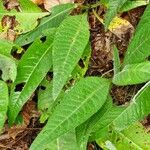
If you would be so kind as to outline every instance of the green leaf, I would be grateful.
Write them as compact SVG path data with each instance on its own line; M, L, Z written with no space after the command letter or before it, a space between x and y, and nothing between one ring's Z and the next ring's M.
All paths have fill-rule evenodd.
M150 22L150 20L148 16L150 16L150 4L149 4L146 9L144 13L144 14L140 20L140 22L137 27L136 30L135 34L127 50L127 52L125 56L124 63L124 65L136 63L139 63L145 61L145 60L150 54L150 43L149 45L150 41L150 35L149 37L150 30L149 26Z
M125 107L121 107L113 106L111 107L109 107L106 112L106 113L103 114L103 116L99 118L93 128L93 132L92 132L90 137L89 140L92 141L97 139L102 138L106 136L110 130L110 128L112 125L115 119L124 111Z
M78 146L80 150L86 150L87 145L89 137L90 137L91 133L93 133L95 131L95 127L101 123L99 121L102 116L106 114L105 113L111 109L112 107L112 99L110 95L109 95L106 102L104 104L101 109L90 118L86 121L80 125L76 128L76 135ZM99 126L98 129L100 128Z
M126 65L122 71L115 75L113 79L113 83L117 85L129 85L142 83L150 80L150 62L148 61L146 62L140 63L138 64Z
M37 150L46 149L47 147L48 142L50 142L56 139L60 136L72 129L73 129L86 120L99 110L106 100L109 88L109 84L108 80L96 77L87 77L89 78L82 79L65 95L63 99L60 103L61 104L57 105L53 113L49 119L47 124L38 136L33 143L30 148L30 150Z
M42 81L46 74L48 72L52 65L51 58L52 53L52 49L53 37L55 32L52 32L48 37L47 35L47 39L44 43L42 42L38 39L32 44L23 56L20 61L18 65L18 72L10 99L9 110L8 116L9 118L9 123L12 124L15 120L18 114L22 107L25 103L30 97L40 83Z
M2 81L0 81L0 133L2 129L6 119L6 116L8 104L8 89L6 83Z
M103 137L103 134L107 135L106 134L110 129L110 127L114 127L112 128L120 131L126 128L131 125L137 121L142 119L150 113L150 109L149 111L150 105L150 99L149 95L150 91L150 82L148 82L145 86L141 88L138 92L133 98L129 105L128 106L120 107L112 107L104 116L99 119L99 123L97 123L97 128L95 125L94 134L93 132L89 140L94 140Z
M126 12L132 9L136 8L140 6L143 6L149 4L149 2L145 0L128 0L121 8L119 11L122 12Z
M145 129L141 123L137 123L133 125L122 131L118 131L112 130L114 131L109 132L108 136L102 139L96 141L104 150L109 146L107 145L108 141L113 145L119 150L125 149L134 150L148 150L150 146L150 135L146 129Z
M38 110L42 110L42 111L49 108L52 103L54 102L52 96L52 89L53 85L51 81L47 81L45 78L40 85L40 87L38 95Z
M56 139L56 140L49 143L46 150L78 150L77 147L75 135L75 132L74 132L70 131L72 132L67 133L64 135Z
M21 11L32 13L33 12L42 12L40 8L41 7L39 7L31 1L27 0L19 0L20 7Z
M2 72L2 78L5 82L6 81L10 80L14 82L15 79L17 74L17 68L14 60L4 55L0 54L0 69Z
M12 48L14 45L14 44L6 40L0 39L0 46L1 44L0 49L0 54L10 57L11 57L11 52Z
M107 30L110 23L117 14L117 13L123 5L127 0L109 0L107 14L106 12L105 19L105 27Z
M3 9L0 9L0 18L1 20L4 16L8 15L9 16L15 16L15 20L16 19L18 23L16 27L15 26L15 30L16 30L20 33L28 32L29 31L35 28L38 24L38 23L37 19L42 18L42 17L47 15L50 13L41 12L43 11L39 8L32 2L28 0L20 0L19 2L20 4L21 12L17 12L16 10L6 11L6 10L3 6ZM1 0L0 4L1 6L3 2ZM2 28L1 24L0 27L1 28Z
M59 27L56 33L56 34L53 46L53 69L54 73L53 90L53 96L54 100L56 99L67 80L76 66L83 53L86 46L88 42L89 38L89 28L86 15L79 15L77 16L71 16L65 19Z
M113 69L114 67L114 75L115 75L120 72L120 67L121 67L119 55L118 49L115 47L114 48L114 54L113 59L114 57L114 64L113 62L114 66Z
M16 44L21 45L25 45L35 40L35 39L43 34L44 30L52 28L58 27L63 20L67 17L73 8L75 8L75 5L73 4L62 4L64 5L59 5L52 8L52 14L49 16L42 18L38 26L30 32L27 33L19 36L16 41Z
M120 130L121 130L127 127L137 121L142 119L150 113L150 95L149 97L150 91L150 82L149 82L143 86L133 98L129 106L114 120L113 124L115 128L115 129Z

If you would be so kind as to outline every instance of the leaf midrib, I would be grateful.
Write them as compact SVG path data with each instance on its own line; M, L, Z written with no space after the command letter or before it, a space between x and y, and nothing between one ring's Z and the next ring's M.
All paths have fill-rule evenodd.
M37 64L36 62L36 64L29 76L26 80L26 83L24 87L20 93L18 97L13 106L15 107L15 106L18 102L18 101L20 98L23 92L28 84L27 84L30 79L32 76L32 75L36 69L37 66L39 65L43 58L47 53L52 46L52 43L46 50L43 54L41 58L39 60Z
M52 133L65 122L68 120L69 120L69 118L75 114L88 100L93 97L94 94L102 88L101 86L100 88L99 88L91 93L85 100L85 101L82 102L80 106L75 109L70 115L61 122L60 122L58 126L54 128L49 134L50 136L51 134L50 133Z
M127 54L127 59L126 57L125 62L124 66L126 63L128 59L129 61L131 57L132 59L133 54L139 49L139 47L150 39L150 37L147 37L145 41L144 39L136 48L133 48L133 44L131 48L130 46L130 51L132 48L132 51L128 53ZM128 49L127 51L129 51ZM135 38L135 37L134 36L134 38ZM132 40L132 42L133 42L133 41Z

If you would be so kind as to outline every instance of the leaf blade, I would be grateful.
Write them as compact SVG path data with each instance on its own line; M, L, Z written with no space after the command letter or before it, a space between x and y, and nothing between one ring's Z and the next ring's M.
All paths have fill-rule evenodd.
M108 29L108 27L113 18L117 15L117 13L119 10L127 0L109 0L108 4L108 8L107 12L105 16L105 28Z
M105 101L108 93L109 88L109 84L107 80L100 78L88 77L90 78L83 79L78 82L74 88L72 88L70 92L64 96L63 100L61 102L55 109L46 126L33 143L30 148L30 150L45 148L47 147L47 140L52 141L54 140L65 133L74 128L83 122L87 119L99 109ZM86 113L83 112L87 111L86 112ZM100 94L101 96L98 95Z
M134 36L127 50L127 53L125 54L124 65L138 63L145 61L148 56L150 55L150 50L149 52L150 47L149 42L150 44L150 37L149 35L150 31L149 27L150 21L148 17L150 14L150 4L149 4L146 9L139 23ZM135 46L136 44L136 48Z
M43 31L50 28L54 28L59 26L59 25L63 20L63 19L67 17L71 11L75 6L74 4L62 4L64 5L55 6L52 10L52 14L49 16L42 18L39 25L34 29L30 32L27 33L23 35L21 35L17 38L16 43L16 44L21 45L25 45L33 41L42 34L43 34Z
M126 65L122 71L115 75L113 79L113 83L117 85L129 85L143 83L150 80L150 62L148 61L146 62L140 63L138 64Z
M53 36L55 32L52 32L47 38L46 42L44 43L43 43L38 39L31 45L27 51L23 56L18 65L18 72L13 89L10 97L10 101L8 115L10 124L12 124L15 120L18 114L22 107L25 103L30 97L42 80L45 76L46 74L49 70L52 64L51 59L52 52L52 48ZM19 91L18 92L17 87L21 85L22 87L21 91ZM37 49L37 47L40 47L40 49Z
M74 69L83 53L84 50L88 42L89 38L88 21L87 23L86 15L80 15L76 16L73 16L66 18L58 29L55 38L53 48L53 54L52 52L53 58L53 69L54 73L53 90L53 99L55 100L59 94L64 85ZM67 31L67 36L66 34Z

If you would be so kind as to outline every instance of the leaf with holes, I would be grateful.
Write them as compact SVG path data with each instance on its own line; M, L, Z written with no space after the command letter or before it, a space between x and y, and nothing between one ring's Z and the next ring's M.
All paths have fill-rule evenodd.
M117 131L113 130L104 138L97 140L98 145L99 145L103 148L108 147L108 142L115 147L119 150L125 149L140 150L148 150L150 146L150 134L149 134L147 129L145 129L143 125L140 123L135 123L135 124L122 131Z
M105 79L94 77L87 77L89 78L82 79L67 93L61 101L59 105L57 105L53 113L49 119L47 124L45 127L38 136L33 143L30 148L30 150L35 150L46 149L48 145L47 144L52 141L56 139L60 136L73 129L86 120L99 110L106 100L109 88L109 81Z
M89 28L86 15L79 15L77 16L71 16L64 20L57 30L53 46L53 69L54 73L53 90L53 96L54 100L56 99L67 80L76 66L83 53L86 46L88 42L89 38Z
M143 83L150 80L150 62L148 61L146 62L140 63L138 64L126 65L122 71L115 75L113 79L113 83L117 85L129 85Z
M25 0L21 0L19 1L20 7L20 12L18 12L15 10L14 9L10 11L8 11L4 8L3 3L4 2L0 1L0 7L1 5L2 9L0 9L0 20L5 16L13 16L16 20L17 21L15 29L16 30L20 33L24 33L29 31L35 28L38 24L38 23L37 19L41 18L49 14L50 13L44 12L42 12L42 10L32 2L28 0L29 1ZM0 27L1 28L2 28L1 24ZM3 30L5 30L4 28ZM7 26L6 27L7 29Z
M8 93L8 89L6 83L2 81L0 81L0 133L2 129L5 121L6 120L6 116L8 104L8 98L9 100Z
M43 43L41 40L37 39L28 49L21 59L18 65L18 72L13 89L11 93L10 99L8 116L9 118L9 123L12 124L15 120L18 114L22 107L25 103L30 97L43 79L51 67L52 65L51 59L52 51L52 46L54 34L55 32L53 31L47 38L45 42Z
M27 33L19 36L16 41L16 44L20 45L24 45L29 43L33 41L38 37L42 35L45 30L48 29L58 27L63 20L67 17L73 8L75 8L75 5L73 4L62 4L64 5L55 6L52 10L52 14L49 16L42 18L38 26L30 32Z
M131 42L128 47L125 57L124 61L124 65L136 63L139 63L145 61L148 57L149 55L150 57L150 38L149 33L150 35L150 30L149 26L150 22L149 15L150 17L150 4L149 4L146 9L143 16L142 17L136 29L136 31L132 40L131 41Z

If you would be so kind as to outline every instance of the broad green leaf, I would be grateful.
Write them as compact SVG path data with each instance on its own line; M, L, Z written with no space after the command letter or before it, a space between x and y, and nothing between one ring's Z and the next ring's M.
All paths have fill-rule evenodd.
M104 150L106 150L108 146L106 141L110 141L112 145L114 145L116 149L121 150L127 149L132 150L148 150L150 146L150 135L146 129L145 129L141 123L137 123L133 125L122 131L118 131L112 130L114 131L109 132L108 136L102 139L96 141Z
M46 149L47 147L48 142L50 142L56 139L67 132L73 129L86 120L99 110L106 100L109 88L109 84L108 80L96 77L88 77L84 79L81 79L64 97L62 101L61 101L59 105L57 105L53 113L49 119L48 122L44 128L38 136L33 143L30 148L30 150L37 150Z
M148 62L139 63L139 64L126 65L122 71L115 75L113 79L113 83L117 85L129 85L143 83L150 80L150 61L146 61Z
M150 113L150 95L149 97L150 91L150 82L149 82L143 86L133 98L130 104L117 118L113 121L113 126L114 124L115 129L120 130L121 130L132 124L137 121L142 119Z
M145 0L128 0L121 8L119 11L122 12L126 12L137 7L142 6L149 4L149 2Z
M14 45L14 44L6 40L4 40L0 39L0 54L10 57L11 56L11 52L12 48Z
M0 69L2 72L2 78L5 82L6 81L10 80L14 82L15 79L17 74L17 68L14 60L4 55L3 56L0 52ZM7 56L7 53L6 54Z
M143 62L143 61L147 59L150 54L150 35L149 37L150 32L149 23L150 25L150 20L148 16L150 16L150 4L149 4L146 9L144 13L144 14L140 20L140 21L136 29L135 35L134 36L130 43L126 53L124 61L124 65L130 64Z
M54 100L56 99L67 80L71 75L72 71L73 71L82 55L87 44L89 39L89 28L86 15L80 15L76 16L71 16L65 19L59 27L56 33L56 34L53 46L53 69L54 73L53 90L53 96Z
M38 26L30 32L27 33L19 36L16 41L17 44L20 45L25 45L35 40L35 39L43 34L44 30L52 28L58 27L63 20L67 17L73 8L75 8L75 5L73 4L62 4L64 5L59 5L54 7L53 9L52 7L52 11L51 15L46 17L42 18Z
M0 133L2 129L6 119L6 116L8 104L8 89L6 84L4 83L6 82L0 81Z
M31 30L37 26L38 24L37 18L38 19L44 16L50 14L46 12L41 12L43 11L39 8L32 2L28 0L20 0L19 3L20 1L20 6L21 12L17 12L16 10L6 11L6 10L2 5L3 2L1 0L0 4L3 8L4 9L0 9L0 21L4 16L8 15L9 16L15 16L15 20L16 19L18 23L16 27L14 28L20 33L22 33L27 32ZM0 28L2 28L1 26ZM5 30L4 28L3 30Z
M105 24L105 27L107 30L110 23L117 14L117 13L123 5L126 1L127 3L127 0L109 0L108 5L108 9L105 16L105 22L104 20Z
M9 116L9 123L12 124L15 120L18 114L22 107L25 103L27 101L38 86L45 76L47 72L48 72L52 65L51 59L52 51L53 36L55 32L52 32L48 37L47 35L47 40L43 43L41 40L37 39L28 49L21 59L18 65L18 72L14 85L13 89L11 93L10 100L8 118Z
M99 118L93 128L93 132L92 132L90 137L89 140L92 141L97 139L102 138L106 136L110 130L110 128L112 125L114 120L124 111L125 107L121 107L114 106L110 107L109 107L107 111L105 111L107 112L103 114L103 116Z
M76 135L78 146L80 150L86 150L87 145L89 137L90 137L91 133L93 133L95 130L95 125L96 127L98 123L99 126L100 122L99 121L102 116L106 114L104 113L107 113L108 110L109 112L112 107L112 99L110 95L109 95L106 102L104 104L101 109L90 118L86 121L80 125L76 128ZM99 130L99 127L98 128Z
M21 11L30 12L28 13L37 12L42 12L40 8L41 7L39 7L31 1L29 0L19 0L20 7Z
M119 55L118 49L115 47L114 48L114 55L113 56L114 60L114 64L113 62L114 66L113 69L114 67L114 73L115 75L120 72L120 67L121 67Z
M99 119L99 123L97 123L97 128L95 125L95 132L91 135L90 140L94 140L103 137L103 132L106 135L110 129L110 127L112 127L117 130L122 130L126 128L131 125L137 121L142 119L150 113L149 107L150 109L150 102L149 104L150 99L149 95L150 91L150 82L149 82L142 88L138 91L138 92L133 98L129 105L124 107L114 107L107 112L104 116Z
M55 141L50 142L47 147L49 147L45 150L78 150L75 136L75 132L74 132L70 131L72 132L67 133L64 135L63 135L55 140Z

